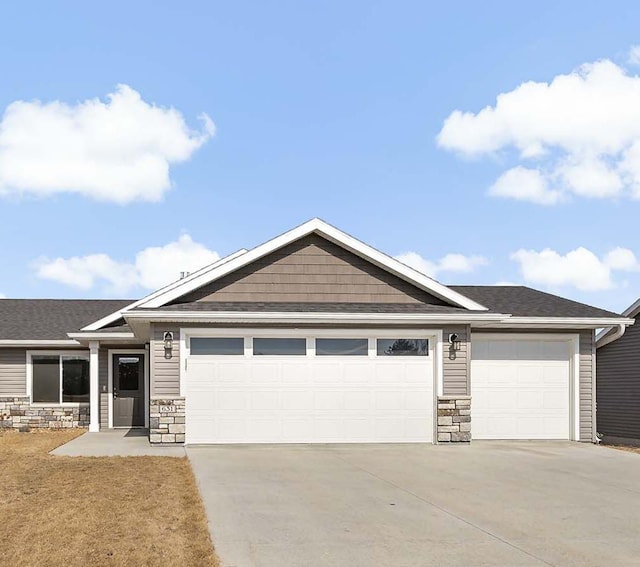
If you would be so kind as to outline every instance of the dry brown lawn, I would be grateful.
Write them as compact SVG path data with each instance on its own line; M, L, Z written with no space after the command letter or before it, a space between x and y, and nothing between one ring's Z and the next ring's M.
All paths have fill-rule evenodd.
M76 430L60 431L0 432L0 557L2 565L21 566L47 565L86 566L217 566L218 562L211 544L204 511L187 458L140 457L76 458L50 456L48 452L83 432Z

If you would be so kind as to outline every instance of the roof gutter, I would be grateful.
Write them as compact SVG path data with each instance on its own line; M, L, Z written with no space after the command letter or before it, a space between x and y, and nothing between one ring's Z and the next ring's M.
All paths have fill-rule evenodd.
M619 324L614 332L610 334L606 334L606 330L604 336L600 340L596 340L596 345L598 349L613 342L617 340L623 336L626 330L626 325L622 324Z
M153 311L155 312L128 312L123 314L127 321L157 321L215 323L254 323L259 322L293 324L344 323L377 324L391 323L398 324L406 323L423 324L440 324L451 323L464 324L471 321L497 324L507 316L503 314L443 314L397 313L340 313L320 312L316 313L284 312L200 312Z
M79 342L75 340L67 340L63 339L59 340L25 340L3 339L0 342L0 347L50 347L73 346L80 346Z

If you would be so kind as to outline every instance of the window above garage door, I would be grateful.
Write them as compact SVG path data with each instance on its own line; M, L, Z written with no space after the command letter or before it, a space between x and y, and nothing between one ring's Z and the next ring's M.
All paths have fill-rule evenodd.
M430 355L430 339L417 333L399 334L385 331L374 335L358 337L276 336L269 337L248 335L240 336L188 336L186 346L186 356L337 356L347 356L351 357L366 356L383 358L399 356L408 357L425 357Z

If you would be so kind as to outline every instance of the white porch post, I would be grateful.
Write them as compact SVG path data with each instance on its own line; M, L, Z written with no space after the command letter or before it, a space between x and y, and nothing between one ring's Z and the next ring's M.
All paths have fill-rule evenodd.
M99 432L99 415L100 411L99 402L100 397L99 386L99 341L92 341L89 343L90 351L90 417L89 432Z

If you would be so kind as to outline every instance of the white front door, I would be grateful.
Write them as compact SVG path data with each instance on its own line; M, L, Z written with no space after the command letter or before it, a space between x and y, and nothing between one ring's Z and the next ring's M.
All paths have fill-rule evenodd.
M521 338L514 334L510 336L472 336L471 390L472 400L472 430L474 439L571 439L571 388L573 342L569 340L555 340L548 335Z
M253 352L253 336L244 337L244 352L240 354L207 355L194 353L187 346L183 385L186 392L186 441L191 444L204 443L351 443L374 442L433 442L434 372L435 340L429 336L426 356L378 356L376 338L363 333L365 340L361 355L318 355L314 336L304 336L304 353L285 355L258 355ZM199 342L198 349L206 351L206 343ZM233 342L227 341L228 352L232 352Z

